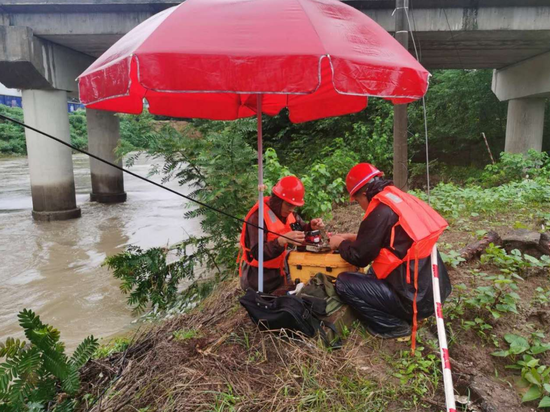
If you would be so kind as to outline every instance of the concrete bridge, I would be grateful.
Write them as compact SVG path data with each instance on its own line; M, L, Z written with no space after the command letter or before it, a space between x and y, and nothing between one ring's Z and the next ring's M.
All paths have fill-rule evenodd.
M530 148L541 150L545 99L550 96L550 0L410 0L409 21L418 49L421 63L429 69L451 68L470 69L485 68L494 69L493 91L500 100L509 101L505 150L513 152L523 152ZM65 106L67 94L75 96L77 92L76 77L103 52L132 28L155 13L178 4L175 0L0 0L0 82L9 87L22 89L25 121L47 132L69 140L69 126ZM76 205L70 150L31 132L26 132L35 218L46 220L71 218L81 214ZM119 138L118 119L110 113L87 110L90 151L114 162L113 150ZM120 202L126 199L121 172L91 159L92 198L101 202ZM342 0L371 17L391 33L395 30L394 8L396 0ZM414 53L412 40L409 48Z

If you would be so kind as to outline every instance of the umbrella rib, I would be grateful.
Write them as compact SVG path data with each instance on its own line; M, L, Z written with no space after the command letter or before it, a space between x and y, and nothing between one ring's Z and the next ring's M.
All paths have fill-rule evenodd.
M190 1L188 0L183 0L179 5L172 7L172 11L169 13L165 11L167 15L166 16L148 36L144 38L142 42L137 46L131 54L130 57L134 57L139 48L143 46L143 44L149 40L154 32L166 21L168 20L177 9L181 8ZM171 9L166 9L169 10Z
M322 40L315 26L304 8L301 2L301 0L296 0L302 10L303 10L304 14L307 18L310 23L310 25L314 31L318 39L320 44L324 51L324 56L330 57L325 48Z
M148 36L143 39L139 45L135 46L132 52L128 55L123 55L117 58L112 60L87 73L88 69L78 76L77 80L84 76L87 76L104 70L126 59L130 59L130 65L133 58L138 49L148 40L149 36ZM152 32L154 32L164 21L170 17L175 10L183 5L186 1L177 6L172 7L161 12L154 16L152 16L160 19L165 13L166 15L162 20ZM129 35L141 25L139 25L126 34L123 38ZM93 62L92 66L95 64Z

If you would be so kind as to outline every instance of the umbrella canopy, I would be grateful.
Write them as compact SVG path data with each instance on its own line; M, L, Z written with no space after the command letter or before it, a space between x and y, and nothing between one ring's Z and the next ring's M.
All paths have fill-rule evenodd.
M356 112L366 108L368 96L378 96L396 103L407 103L420 98L426 93L429 73L387 32L363 13L337 0L187 0L180 5L161 12L136 27L115 44L79 77L80 99L90 108L136 114L141 113L145 97L150 113L178 117L229 120L257 115L257 94L263 94L261 112L274 116L287 106L291 121L300 122Z
M293 123L357 112L367 107L367 96L378 96L396 103L406 103L420 98L426 93L429 74L390 34L361 12L336 0L187 0L181 4L155 15L132 30L116 43L79 77L80 100L89 108L135 114L141 113L146 98L150 113L175 117L229 120L258 115L258 146L259 216L263 216L263 179L261 114L275 115L286 107ZM259 219L258 281L259 291L263 291L263 219Z

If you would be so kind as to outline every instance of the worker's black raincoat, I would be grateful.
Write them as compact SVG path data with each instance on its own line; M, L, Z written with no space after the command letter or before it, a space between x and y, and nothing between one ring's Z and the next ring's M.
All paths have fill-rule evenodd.
M354 309L359 317L373 331L382 335L390 335L395 332L408 330L412 322L413 312L412 304L415 292L414 283L414 261L410 261L410 283L407 283L407 263L403 264L397 268L384 280L377 279L371 268L367 274L348 272L340 274L336 283L336 289L341 298ZM365 267L375 259L383 248L390 248L391 230L399 219L396 213L387 205L379 204L361 224L355 241L342 241L339 250L343 259L356 266ZM418 260L418 294L417 299L418 319L426 318L434 313L434 309L430 257ZM413 242L400 225L395 229L394 252L400 259L404 258ZM440 289L443 302L451 292L451 286L447 271L438 254ZM386 186L393 183L380 179L369 184L367 194L369 201Z

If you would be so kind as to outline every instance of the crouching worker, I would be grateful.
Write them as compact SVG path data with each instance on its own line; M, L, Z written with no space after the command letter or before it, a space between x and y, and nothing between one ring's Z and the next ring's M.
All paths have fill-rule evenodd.
M264 226L268 231L264 232L264 285L263 292L270 293L285 285L286 277L284 266L287 248L289 244L300 245L306 240L304 231L315 230L325 227L322 219L318 218L307 224L294 212L295 208L304 205L304 198L305 192L303 184L297 177L288 176L281 179L272 190L272 196L264 198ZM241 253L239 264L239 268L241 279L241 286L244 290L251 288L258 291L258 228L253 225L258 225L258 203L255 204L244 219L252 224L243 224L240 240Z
M364 267L373 263L366 274L346 272L339 275L336 284L336 291L343 301L352 307L371 334L384 338L395 338L412 335L414 348L417 319L424 319L434 314L430 255L434 244L447 226L445 220L423 201L394 187L393 182L382 178L383 173L370 164L362 163L353 167L347 175L346 184L351 200L356 200L366 213L356 235L352 234L335 235L330 238L331 249L338 249L342 258L355 266ZM439 276L441 296L443 302L452 291L446 268L438 254Z

